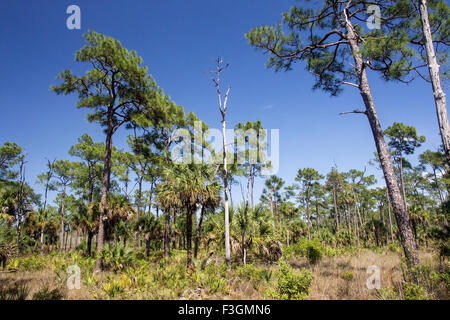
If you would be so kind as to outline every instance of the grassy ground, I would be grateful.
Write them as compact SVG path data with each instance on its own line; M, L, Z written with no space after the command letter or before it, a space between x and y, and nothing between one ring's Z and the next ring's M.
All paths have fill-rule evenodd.
M237 262L227 269L220 257L200 257L196 262L195 271L185 267L185 251L174 251L171 259L161 259L161 252L156 252L148 260L141 257L135 258L129 265L113 264L112 270L93 275L94 259L84 257L78 252L60 254L56 253L45 256L32 256L14 259L8 265L8 270L0 273L0 299L155 299L270 299L307 298L315 300L332 299L449 299L449 262L440 262L432 252L421 252L421 279L418 285L410 285L405 281L400 254L386 249L361 249L329 256L325 255L318 263L312 264L304 257L293 254L286 255L285 259L290 267L288 273L281 276L279 262L265 263L254 261L245 268ZM78 265L81 270L81 288L69 290L66 285L69 275L65 272L70 265ZM366 282L370 275L367 271L367 267L373 265L380 267L381 289L367 289ZM291 290L302 290L304 284L307 288L303 296L290 296ZM312 273L312 280L309 284L307 276Z

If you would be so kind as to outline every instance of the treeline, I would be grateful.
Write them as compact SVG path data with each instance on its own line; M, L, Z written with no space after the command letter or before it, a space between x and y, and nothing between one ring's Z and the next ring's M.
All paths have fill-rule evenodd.
M266 186L259 205L254 199L254 180L261 177L268 160L261 156L250 162L250 154L258 153L268 147L246 136L245 150L227 148L238 141L227 141L224 133L221 151L216 152L205 139L195 139L194 131L208 132L209 127L191 112L187 113L169 98L157 84L136 52L127 50L115 39L90 31L85 36L87 44L76 53L76 61L89 66L85 74L80 76L66 70L59 74L60 84L51 87L56 94L78 94L77 107L89 109L88 120L101 125L106 135L104 143L96 142L84 134L68 153L78 159L48 161L48 170L37 177L45 191L43 196L36 195L25 179L26 162L21 148L13 143L4 143L1 152L0 166L2 221L2 259L15 250L44 250L56 246L61 250L77 245L81 233L86 239L86 254L91 255L95 236L96 271L100 271L104 241L145 247L146 255L154 247L163 247L166 257L174 247L186 248L189 267L201 244L220 243L225 251L225 262L230 263L232 251L245 264L249 252L257 247L261 256L280 256L283 243L295 242L302 236L340 245L368 246L399 241L409 265L419 264L418 245L437 239L444 254L448 237L448 176L450 160L450 131L439 65L446 62L445 51L439 49L448 44L448 7L444 1L344 1L332 0L312 8L295 6L283 15L282 25L257 27L246 35L251 45L270 54L268 66L278 70L291 70L296 61L305 61L307 70L317 79L314 88L338 95L344 84L354 88L361 94L364 109L345 112L365 115L372 131L376 149L376 164L382 171L386 188L374 188L375 178L358 169L342 173L335 167L328 173L320 173L312 168L299 169L294 186L284 186L283 180L274 176L266 177ZM419 166L413 166L408 159L425 140L413 128L397 122L383 132L368 79L371 74L381 74L384 79L408 82L419 76L432 84L443 149L427 151L419 156ZM212 78L217 94L223 134L226 130L227 103L231 88L222 89L221 76L228 66L219 58ZM187 130L190 163L172 161L171 153L174 147L183 142L176 129ZM380 26L367 30L361 25L369 5L377 5L381 12ZM113 142L120 128L129 129L128 151L116 149ZM197 160L206 152L215 153L222 161L213 166ZM240 184L242 196L241 205L233 204L231 188ZM236 129L262 129L261 121L236 124ZM56 206L48 205L48 192L57 191ZM243 163L229 160L242 155L248 160ZM423 68L428 69L429 78L423 74Z
M248 254L252 260L257 256L271 260L281 257L284 245L293 245L303 238L317 239L330 246L368 247L399 244L400 237L392 212L392 207L385 187L373 187L377 182L375 176L356 169L341 173L335 166L325 175L312 168L299 169L293 185L286 186L282 178L275 176L266 177L263 191L258 204L253 201L254 196L252 186L254 178L262 178L258 173L261 165L246 163L229 170L230 188L241 187L243 199L230 204L231 250L234 260L241 260L246 264ZM169 161L165 165L157 155L150 156L134 136L128 138L129 151L112 149L112 175L107 214L104 225L104 241L143 249L147 257L151 250L164 250L164 255L169 256L171 249L187 250L189 266L201 248L223 250L224 236L224 216L220 177L216 168L205 165L175 165ZM26 182L24 169L25 157L22 149L14 143L7 142L0 148L1 172L2 244L15 242L21 253L81 249L90 257L97 244L101 195L101 182L105 145L94 141L85 133L69 150L69 154L78 160L56 160L47 164L48 170L36 178L46 192L38 196ZM442 256L448 254L449 172L443 152L427 150L419 155L418 165L413 166L410 161L414 150L425 138L417 135L415 128L396 123L385 131L391 148L392 160L396 166L396 177L403 190L415 240L419 247L435 246ZM53 205L48 203L48 192L57 192ZM399 149L398 140L408 142Z

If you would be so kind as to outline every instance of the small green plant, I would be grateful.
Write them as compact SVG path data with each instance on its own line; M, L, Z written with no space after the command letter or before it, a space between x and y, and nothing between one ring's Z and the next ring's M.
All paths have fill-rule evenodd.
M110 298L115 298L120 294L122 294L125 290L122 282L113 278L108 277L105 284L103 286L103 290L107 295Z
M345 272L341 274L341 277L342 279L350 282L351 281L354 279L354 276L352 272L348 271L349 272Z
M283 260L279 260L279 265L278 280L277 287L280 299L287 300L285 299L303 300L308 298L310 288L313 277L311 272L304 269L301 270L300 273L295 273L287 262Z
M399 248L398 244L394 243L389 243L388 247L387 245L388 250L395 253L400 251L400 246Z
M322 245L318 240L313 240L315 241L309 241L306 248L306 256L308 260L311 264L315 264L319 262L322 259L323 255L324 249Z
M213 277L215 276L211 277L208 277L205 284L211 293L221 293L225 294L227 291L227 283L226 279L218 277Z
M412 283L405 283L404 286L403 291L404 299L407 300L429 300L430 298L425 289L422 287L416 284Z
M319 239L315 239L311 241L307 240L308 239L303 239L293 246L288 247L288 251L291 257L293 253L294 254L306 257L311 264L316 264L321 260L323 256L326 251Z
M382 288L384 289L379 289L377 292L378 299L383 300L398 300L399 298L398 292L393 288Z
M31 256L16 258L12 258L9 262L7 266L8 271L9 270L32 271L39 271L44 269L48 264L48 259L49 258L36 255L32 256Z
M117 271L121 270L128 266L132 265L134 260L133 251L131 248L123 246L121 242L113 245L106 244L103 248L102 252L100 253L100 257L103 267L110 270Z

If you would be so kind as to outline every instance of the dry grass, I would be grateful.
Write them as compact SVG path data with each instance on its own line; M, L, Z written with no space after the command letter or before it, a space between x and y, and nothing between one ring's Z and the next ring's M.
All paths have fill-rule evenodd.
M385 250L379 253L364 249L353 255L342 255L334 257L325 257L315 265L310 265L306 258L300 257L293 257L289 261L294 270L304 268L311 270L314 276L309 297L313 300L364 300L379 299L380 295L375 289L369 290L365 284L368 278L367 267L374 265L379 267L381 271L381 289L399 288L403 282L400 254ZM258 280L252 279L252 272L247 278L239 274L237 269L226 270L226 292L210 292L208 288L191 284L184 288L180 294L176 294L174 299L270 299L268 292L276 287L277 264L263 264L255 266L259 269L263 268L269 271L271 275L269 280ZM51 269L45 269L41 271L25 272L0 272L0 285L9 285L20 282L26 283L29 288L29 293L27 299L31 299L35 293L46 287L50 289L59 288L64 295L64 299L77 300L86 300L98 298L113 298L101 294L104 283L111 278L119 279L122 275L118 273L106 272L96 276L96 285L88 285L82 281L80 290L67 290L66 285L66 279L62 279ZM174 296L171 288L161 285L151 287L154 291L145 293L141 295L122 295L113 299L139 299L152 298L163 299ZM437 265L437 261L431 252L421 252L421 262ZM197 273L201 274L203 272L197 266ZM218 261L218 266L222 264ZM153 271L149 270L149 275ZM175 264L180 262L171 262Z
M369 266L377 266L380 270L380 289L398 288L403 281L401 265L401 260L399 254L388 251L378 253L368 250L362 250L356 255L348 255L332 257L324 257L317 265L312 266L307 262L306 258L295 258L290 263L295 267L303 267L310 268L313 272L314 278L311 288L310 299L315 300L366 300L379 299L379 295L377 289L368 289L366 283L371 274L366 272ZM431 252L420 252L421 263L436 263ZM345 273L351 273L354 278L350 280L342 278Z

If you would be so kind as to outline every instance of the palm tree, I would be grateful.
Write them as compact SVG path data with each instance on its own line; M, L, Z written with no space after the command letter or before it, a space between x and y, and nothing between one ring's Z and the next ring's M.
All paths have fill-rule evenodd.
M170 219L171 211L173 210L175 216L177 209L181 208L182 204L179 197L177 193L177 187L169 177L162 183L157 187L157 191L156 195L157 205L163 209L165 213L164 238L164 256L166 257L170 256Z
M158 187L163 188L158 194L164 193L166 198L169 195L174 195L173 200L174 205L184 208L186 215L186 238L187 260L187 266L192 268L192 217L202 204L202 199L205 199L209 197L209 193L205 183L208 175L208 167L206 166L193 164L177 164L172 167L164 169L164 177L165 183Z
M78 212L74 216L74 227L83 232L87 235L87 246L86 251L87 257L91 255L92 242L93 236L97 233L99 224L98 217L99 212L98 211L98 203L92 202L87 206L79 206Z
M206 172L209 176L208 182L205 186L205 192L202 197L201 202L202 207L198 224L196 230L195 242L194 247L194 258L197 258L198 250L199 249L200 235L202 229L202 225L204 216L209 209L213 213L220 203L220 196L219 194L221 187L217 180L211 181L216 178L212 172Z
M147 258L149 257L151 240L155 240L161 238L162 230L160 221L152 214L145 214L140 216L135 226L136 230L140 230L142 232L146 235L146 245L145 254Z

